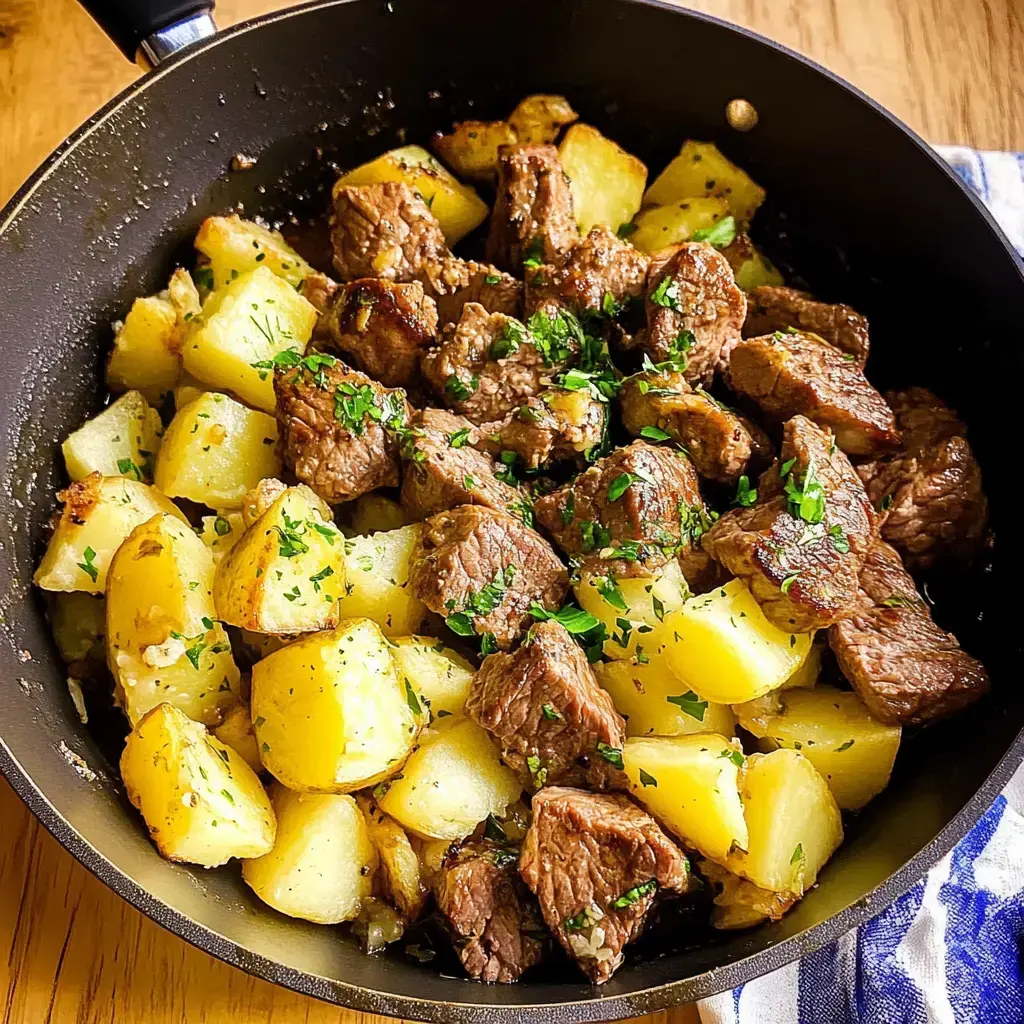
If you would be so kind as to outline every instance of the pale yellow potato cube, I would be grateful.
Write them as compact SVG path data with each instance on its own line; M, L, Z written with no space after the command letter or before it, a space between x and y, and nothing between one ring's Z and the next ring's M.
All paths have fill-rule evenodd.
M219 723L222 712L236 701L240 678L226 633L216 617L212 596L214 566L210 552L189 526L171 515L159 515L135 528L111 559L107 580L106 635L107 664L121 692L125 712L133 724L159 703L170 703L197 721L213 726Z
M519 102L508 119L515 132L518 142L534 144L549 144L555 142L562 128L578 120L578 115L563 95L534 94L526 97Z
M219 510L240 509L245 494L265 478L278 476L281 470L281 461L276 452L278 430L275 418L263 412L251 409L223 394L206 393L177 412L168 427L156 462L155 483L169 498L183 497Z
M474 674L473 666L464 658L435 638L413 635L392 638L394 656L400 672L409 680L413 688L435 719L462 714Z
M648 254L689 240L695 231L711 228L720 220L729 214L728 203L723 198L699 197L678 200L663 206L650 206L639 211L634 220L635 230L627 238L638 249Z
M738 876L710 860L704 860L697 866L702 876L721 888L713 900L712 927L722 930L732 930L749 928L762 923L766 920L778 920L793 906L797 898L791 894L778 893L763 889Z
M159 514L170 514L185 522L185 517L170 500L154 487L125 477L105 477L95 473L59 492L58 498L64 503L61 517L32 580L42 589L56 591L82 591L101 595L105 589L107 568L114 553L135 527Z
M737 705L734 709L741 725L761 741L762 749L771 750L781 747L799 750L826 781L841 810L855 810L864 806L887 785L901 740L901 728L876 721L856 694L827 686L819 686L812 689L796 689L772 694L746 704Z
M426 607L411 591L408 581L412 554L422 529L419 523L392 530L349 538L345 541L346 590L341 609L341 615L370 618L380 626L387 637L414 634L426 616Z
M150 407L139 391L129 391L73 433L63 442L62 449L68 474L72 481L80 481L94 472L113 477L120 475L147 482L151 482L153 460L160 446L163 429L159 413Z
M691 690L687 690L669 670L661 657L656 656L644 664L632 659L597 663L593 666L598 683L610 693L617 710L626 720L627 736L673 736L709 732L731 737L735 731L735 717L729 705L714 704L700 698Z
M260 774L263 770L251 718L249 705L239 700L224 711L222 720L213 731L215 736L223 743L240 755L255 773Z
M352 532L359 535L366 535L374 533L394 530L410 524L414 521L408 512L399 502L378 493L370 493L361 496L353 502L350 523Z
M345 540L333 522L329 508L307 487L285 488L217 563L214 585L214 598L219 618L231 625L263 633L292 634L331 628L339 621L339 603L345 591L346 575L344 552Z
M422 837L453 841L465 838L490 814L501 815L507 805L521 796L522 785L512 771L501 762L498 751L482 728L468 718L452 717L436 723L399 773L379 788L378 803L382 810L406 829Z
M364 795L357 797L357 802L366 820L370 836L379 856L385 892L388 899L403 915L407 920L416 920L425 905L428 895L419 858L404 830L378 808L372 799Z
M811 688L816 685L821 671L822 655L826 647L826 643L817 641L812 644L806 658L778 689L781 691L799 688Z
M208 217L201 226L195 240L195 248L209 260L209 267L213 274L212 289L225 287L244 273L263 266L295 288L308 276L314 272L312 267L288 244L280 233L235 215Z
M63 659L69 664L105 654L103 639L105 632L105 601L104 596L75 591L55 594L50 610L50 622L56 644Z
M726 158L714 144L688 140L682 146L679 156L673 159L651 185L643 197L644 205L665 205L679 200L702 196L714 196L726 199L730 210L742 230L747 227L754 213L764 200L766 192L741 169Z
M647 178L647 168L642 162L605 137L594 127L584 124L574 124L567 131L558 148L559 157L563 169L569 178L576 220L584 236L594 225L604 225L616 232L622 224L632 221L641 205Z
M461 183L428 151L417 145L408 145L391 151L342 175L335 184L335 190L343 187L374 184L390 181L402 182L421 195L438 222L449 246L454 246L467 234L482 223L488 215L488 207L472 188Z
M177 709L166 703L155 707L132 729L119 762L121 773L131 803L140 810L156 847L168 859L215 868L233 858L259 857L273 849L276 831L275 814L258 778L239 755Z
M467 121L454 124L452 133L435 135L431 144L440 159L459 177L481 180L492 180L497 175L499 148L504 145L514 144L517 140L516 132L508 122L498 121L487 122L477 121Z
M159 296L136 298L123 323L116 330L113 349L107 365L107 385L114 391L138 390L151 404L159 404L178 382L182 365L179 353L180 336L177 311L170 300Z
M758 286L780 286L784 284L784 277L760 250L752 242L746 234L740 233L731 244L722 250L733 269L735 281L738 287L747 292Z
M789 634L770 623L744 583L735 578L723 587L690 599L679 609L667 614L663 625L673 638L664 649L664 656L671 671L684 683L705 699L724 704L734 704L753 699L782 685L799 667L811 650L812 634Z
M228 513L202 517L199 537L210 550L216 565L226 555L246 531L242 514L237 512L226 512Z
M764 889L800 896L815 883L820 870L842 841L843 833L840 811L825 781L806 757L796 750L780 749L771 753L750 755L742 778L741 791L748 834L748 844L738 843L725 863L726 867Z
M185 369L195 377L216 389L230 390L251 406L273 414L275 406L272 359L290 349L303 354L318 317L317 310L292 287L266 267L260 266L241 275L229 285L212 293L206 301L201 316L191 322L182 350Z
M350 792L369 786L398 772L412 749L425 717L414 693L400 677L389 644L377 626L368 619L347 619L334 630L316 633L292 643L254 665L252 672L251 709L262 762L280 782L297 791L324 792Z

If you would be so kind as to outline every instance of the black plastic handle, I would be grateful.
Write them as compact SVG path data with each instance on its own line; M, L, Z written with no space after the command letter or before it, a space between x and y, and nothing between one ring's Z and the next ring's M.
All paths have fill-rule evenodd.
M214 0L80 0L83 6L129 60L134 61L140 44L155 32L191 16L214 10Z

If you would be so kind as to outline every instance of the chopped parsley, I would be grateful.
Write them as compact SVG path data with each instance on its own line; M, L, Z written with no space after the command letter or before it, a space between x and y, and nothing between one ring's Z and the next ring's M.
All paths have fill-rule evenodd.
M407 678L404 680L405 686L406 702L414 716L419 717L422 713L422 709L416 694L413 689L409 680Z
M217 536L225 536L231 534L231 526L229 522L225 517L218 515L214 521L214 530Z
M563 717L561 713L549 703L542 704L542 713L545 719L553 721L562 720Z
M487 274L484 279L484 283L491 286L496 285L500 283L501 279L500 275L496 274Z
M850 550L850 545L849 540L846 536L841 525L836 524L828 529L828 535L835 550L841 554L847 554Z
M837 747L835 752L843 752L849 749L854 745L855 741L854 739L850 739L838 747Z
M756 503L758 496L758 492L756 487L751 487L748 475L741 475L738 480L736 494L733 503L741 507L748 508L752 506Z
M446 396L457 402L466 402L479 387L479 377L475 373L471 378L468 384L464 382L456 375L452 374L447 379L444 386Z
M485 616L494 610L501 602L517 571L514 566L508 565L503 569L499 569L493 580L478 591L468 595L463 610L456 612L452 606L445 621L449 628L458 635L470 636L476 633L471 616Z
M618 910L633 906L645 897L656 892L658 885L657 880L652 878L645 882L631 888L611 902L611 907Z
M640 432L640 436L648 440L657 441L665 441L671 438L670 434L658 427L654 426L644 426Z
M639 777L642 787L652 787L657 788L658 784L656 777L655 777L641 768L639 771Z
M624 240L633 234L637 230L637 226L633 221L621 223L616 232L618 238Z
M667 702L676 706L684 713L698 721L703 722L708 705L707 700L701 700L694 691L690 690L683 694L666 697Z
M731 215L727 215L710 227L694 231L690 237L690 241L705 242L719 248L724 248L730 245L735 239L737 232L735 218Z
M813 524L820 523L824 517L825 507L825 495L823 487L814 472L814 463L811 459L801 482L792 472L793 460L786 461L780 471L785 481L785 492L788 504L788 510L792 516Z
M610 542L610 533L598 520L580 520L579 527L583 553L588 553L594 550L606 547Z
M725 758L729 760L737 767L743 767L744 763L744 756L741 751L732 749L731 748L722 751L719 756L721 758Z
M468 443L471 432L470 428L464 428L447 435L447 440L450 447L454 449L458 449L463 447Z
M613 747L602 741L598 741L597 746L598 753L610 764L619 769L624 769L621 749Z
M791 857L790 864L795 864L804 859L804 853L802 848L802 844L797 844Z
M91 546L87 546L83 553L84 561L77 563L77 566L85 572L89 576L93 583L97 582L98 574L98 569L94 563L96 553Z
M676 312L683 312L679 296L679 284L668 274L662 280L651 295L650 298L653 303L662 307L670 309Z
M481 655L486 656L497 652L499 648L497 642L494 632L485 632L481 637Z
M524 325L519 321L511 317L506 320L499 333L491 345L489 351L489 358L493 360L504 359L518 351L521 345L530 341L530 337Z
M623 612L628 612L629 607L624 598L613 574L610 573L606 576L597 578L597 591L605 601L614 608Z
M290 558L308 552L308 545L302 540L302 536L305 532L305 526L300 520L292 520L284 510L281 511L283 527L275 525L271 528L279 534L279 553L281 557Z
M134 477L136 480L143 481L143 473L140 467L129 458L121 458L117 460L117 467L120 474L124 476Z
M780 589L782 594L788 594L788 593L796 579L801 575L801 571L796 571L786 576L782 581Z
M546 783L548 773L547 768L543 767L540 758L536 755L529 755L526 759L527 767L538 789Z

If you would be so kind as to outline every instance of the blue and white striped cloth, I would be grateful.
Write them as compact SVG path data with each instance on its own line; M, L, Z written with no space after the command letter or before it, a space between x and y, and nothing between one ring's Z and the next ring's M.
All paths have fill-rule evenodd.
M702 1024L1023 1024L1024 1013L1024 767L971 832L911 890L874 919L816 953L736 989L698 1003ZM967 184L981 196L1017 250L1024 255L1024 154L982 151L961 147L936 147Z

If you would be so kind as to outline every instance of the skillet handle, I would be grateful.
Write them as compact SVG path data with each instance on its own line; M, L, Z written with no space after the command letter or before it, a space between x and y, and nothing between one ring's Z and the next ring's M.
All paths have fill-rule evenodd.
M149 67L155 66L182 48L214 34L216 29L212 16L215 0L80 0L83 6L128 59Z

